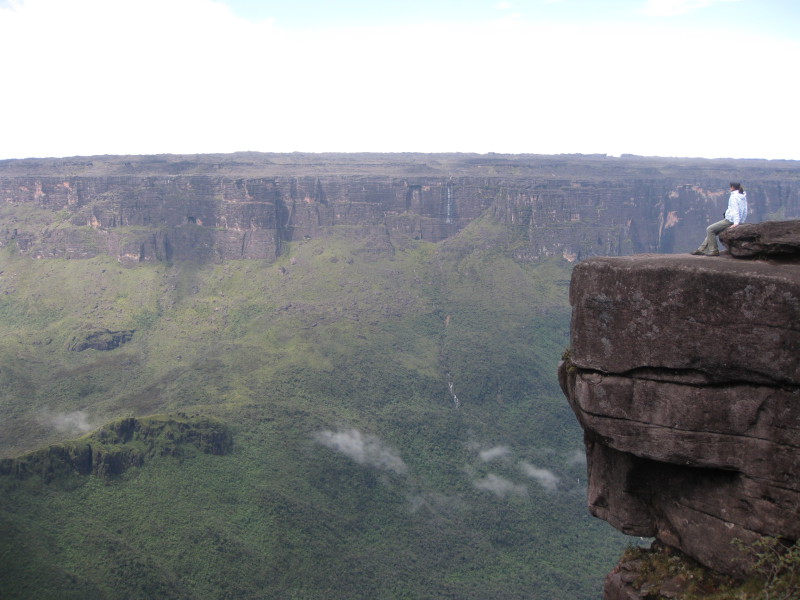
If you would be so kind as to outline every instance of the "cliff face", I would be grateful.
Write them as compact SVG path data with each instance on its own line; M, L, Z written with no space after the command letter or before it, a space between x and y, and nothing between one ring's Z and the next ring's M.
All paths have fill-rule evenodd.
M5 223L5 243L14 242L21 251L42 258L58 257L81 258L110 253L124 262L187 260L211 261L247 258L274 260L280 253L282 242L327 235L334 226L361 226L356 235L363 236L372 227L381 227L387 235L397 232L438 242L458 230L484 210L489 203L476 192L474 182L460 182L458 188L436 179L419 183L372 177L316 177L237 179L202 176L178 177L142 177L56 178L44 176L0 179L0 194L8 207L35 207L39 212L39 221L14 216Z
M223 455L231 450L233 442L230 431L220 422L211 419L179 413L175 415L157 415L140 418L124 418L107 424L98 430L79 439L51 445L15 458L0 459L0 475L11 476L21 479L35 476L48 483L62 476L72 474L108 477L121 474L130 467L139 466L154 456L181 456L190 446L206 454Z
M273 260L282 253L283 242L336 234L375 239L376 250L391 252L410 238L437 242L455 234L479 216L487 215L513 227L528 242L517 251L520 259L559 254L572 260L589 256L684 251L697 245L707 223L718 220L726 204L728 179L743 179L749 184L753 221L800 216L800 180L796 164L782 161L696 161L640 158L442 155L244 155L177 157L101 157L0 162L0 242L36 258L85 258L107 253L126 263L179 260L214 261L246 258Z
M715 571L736 576L748 570L748 560L733 540L750 544L763 535L793 540L800 538L800 480L796 477L800 464L800 255L790 253L800 240L800 220L778 224L743 225L723 235L732 253L718 258L687 256L639 256L589 259L575 266L571 285L572 321L571 353L559 368L560 383L585 433L590 479L588 497L590 511L627 534L653 538L690 556ZM764 260L738 260L732 256L759 254ZM639 596L607 593L607 598Z

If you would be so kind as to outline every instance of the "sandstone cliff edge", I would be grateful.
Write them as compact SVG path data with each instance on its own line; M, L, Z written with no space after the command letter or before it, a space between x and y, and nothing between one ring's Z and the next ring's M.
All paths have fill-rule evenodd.
M559 368L559 381L585 433L589 475L588 504L591 513L630 535L655 538L659 544L678 550L716 572L741 577L748 570L748 555L735 540L751 545L764 535L795 541L800 537L800 481L797 476L800 461L800 221L738 226L722 236L730 250L718 258L683 255L643 255L587 259L574 267L569 298L573 308L570 352ZM606 600L644 597L615 570L606 581Z
M277 154L239 153L228 155L112 156L0 161L0 245L29 257L83 259L106 254L127 265L188 260L205 263L239 259L275 261L292 241L339 236L358 242L366 256L390 255L418 239L436 243L458 233L476 219L487 216L509 227L524 242L518 249L516 259L533 260L545 256L562 256L572 261L590 256L682 252L694 247L704 234L705 224L718 219L726 204L729 178L736 177L749 183L752 220L800 218L800 170L796 161L749 161L589 156L396 154Z

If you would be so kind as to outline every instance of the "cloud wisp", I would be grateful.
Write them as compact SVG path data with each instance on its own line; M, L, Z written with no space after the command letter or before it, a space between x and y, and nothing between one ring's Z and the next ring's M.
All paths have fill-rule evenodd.
M556 491L560 478L551 471L547 469L537 467L528 462L522 461L518 465L521 472L525 475L535 480L544 488L548 491Z
M514 483L510 480L496 474L490 473L480 479L474 480L473 484L477 489L490 492L501 498L505 498L511 496L517 496L528 497L528 492L527 487L523 485Z
M330 449L343 454L358 464L369 466L401 475L407 473L408 469L406 464L396 451L384 444L377 436L363 433L355 429L335 431L325 430L314 434L315 441Z
M498 445L481 450L477 450L480 446L476 444L473 448L478 451L478 456L483 463L498 462L508 467L513 464L518 472L528 478L532 479L547 492L556 492L561 478L548 468L538 467L527 461L515 459L513 450L505 445ZM473 485L478 489L489 491L502 498L514 495L521 496L528 496L527 483L517 483L506 477L491 473L479 479L475 475L473 468L467 467L466 471L473 477ZM567 459L568 463L575 460L576 456L571 456ZM549 453L553 451L543 449Z
M484 462L489 462L507 457L511 454L511 450L506 446L497 446L481 451L479 453L480 459Z
M566 463L569 466L586 466L587 462L586 454L585 450L581 449L575 449L567 456Z
M69 435L81 435L89 432L96 427L89 420L89 415L84 411L74 411L69 413L52 413L48 412L43 414L40 421L43 425L50 427L61 433Z

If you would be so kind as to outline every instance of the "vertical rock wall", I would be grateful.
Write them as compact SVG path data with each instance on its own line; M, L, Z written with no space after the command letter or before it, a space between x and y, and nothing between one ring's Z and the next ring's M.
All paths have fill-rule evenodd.
M346 236L374 236L379 229L390 245L416 239L437 242L452 236L483 215L509 226L525 243L517 247L517 258L530 261L542 256L563 256L571 261L599 255L619 256L650 252L686 252L698 244L708 223L718 220L726 206L730 163L677 164L667 159L630 160L583 157L449 158L447 164L437 155L413 155L402 163L368 155L326 157L320 164L279 156L286 166L263 159L239 168L236 161L214 163L142 158L90 160L4 161L0 164L0 242L30 256L83 258L107 253L126 263L180 260L217 261L244 258L274 260L288 241L328 236L335 230ZM748 183L752 221L800 217L800 175L782 165L773 167L767 162L734 161L733 175ZM226 169L233 174L215 175L207 172ZM156 174L118 174L150 171ZM198 174L180 174L190 168ZM248 175L235 175L237 168Z

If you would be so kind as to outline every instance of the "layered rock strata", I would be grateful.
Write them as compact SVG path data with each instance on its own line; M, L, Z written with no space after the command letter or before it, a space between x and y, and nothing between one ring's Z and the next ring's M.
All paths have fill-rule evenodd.
M787 253L786 248L800 241L800 221L740 226L725 235L731 251L719 257L644 255L615 258L592 258L575 266L569 294L573 309L570 355L558 368L561 385L585 433L589 475L588 501L590 512L630 535L652 537L720 573L738 576L748 570L748 558L734 541L751 543L763 535L795 540L800 536L800 256ZM756 254L767 260L739 260L733 257L755 247L753 240L759 240ZM617 594L606 598L637 597Z
M624 255L647 252L672 253L697 247L707 223L718 220L726 204L729 178L736 176L749 184L753 220L800 216L800 168L788 161L712 161L626 157L505 155L279 155L243 154L160 157L101 157L0 161L0 243L34 258L86 258L110 254L124 264L185 260L212 262L235 259L276 260L288 242L339 235L364 241L367 251L390 254L411 240L440 241L455 234L479 217L488 216L512 228L524 243L517 246L517 259L528 260L544 256L563 256L573 261L595 255Z

